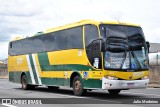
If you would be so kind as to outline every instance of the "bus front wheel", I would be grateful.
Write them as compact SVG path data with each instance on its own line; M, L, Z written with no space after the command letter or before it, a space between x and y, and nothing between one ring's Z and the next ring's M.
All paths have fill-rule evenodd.
M114 95L118 95L119 94L121 90L117 90L119 89L115 90L108 90L109 94Z
M75 76L73 80L73 90L74 94L78 96L85 95L87 91L88 90L83 89L83 86L81 78L79 76Z

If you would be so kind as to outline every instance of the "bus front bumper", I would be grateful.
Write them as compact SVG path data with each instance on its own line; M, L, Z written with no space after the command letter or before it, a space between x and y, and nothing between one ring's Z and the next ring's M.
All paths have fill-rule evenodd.
M106 90L111 89L131 89L142 88L146 88L148 84L149 80L150 79L140 80L112 80L106 79L104 76L102 79L102 89L105 89L103 90L108 89Z

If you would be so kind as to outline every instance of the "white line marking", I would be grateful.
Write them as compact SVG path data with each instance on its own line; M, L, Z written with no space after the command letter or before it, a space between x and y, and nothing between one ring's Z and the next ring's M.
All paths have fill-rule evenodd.
M0 83L2 83L2 84L7 82L2 82L0 80Z
M42 84L41 79L39 74L37 66L36 61L34 54L32 54L32 57L35 69L37 76L38 82L41 86Z
M128 94L126 93L132 94L145 95L151 95L156 96L160 96L160 95L154 94L141 93L128 92L123 92L121 93L125 93Z
M17 90L15 89L9 88L1 87L0 88L0 89L11 90Z
M3 106L12 107L19 107L17 106L16 106L8 104L2 104Z
M29 55L26 55L27 60L29 69L30 74L31 78L32 84L35 84L35 81L33 73L30 62Z

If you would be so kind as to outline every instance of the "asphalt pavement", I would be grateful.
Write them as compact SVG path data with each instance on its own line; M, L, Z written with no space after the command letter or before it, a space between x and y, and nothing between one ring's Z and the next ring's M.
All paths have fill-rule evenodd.
M126 107L159 107L160 105L160 88L156 88L138 89L126 90L122 90L120 94L115 96L109 95L108 91L100 90L96 90L90 91L84 96L75 96L73 93L71 88L64 87L60 87L60 89L56 90L51 90L44 86L39 87L35 87L37 88L33 90L22 90L21 88L21 84L17 84L9 82L7 79L0 79L0 103L1 101L0 107L49 107L53 107L53 105L59 107L95 107L93 106L104 107L108 106L115 107L119 106Z

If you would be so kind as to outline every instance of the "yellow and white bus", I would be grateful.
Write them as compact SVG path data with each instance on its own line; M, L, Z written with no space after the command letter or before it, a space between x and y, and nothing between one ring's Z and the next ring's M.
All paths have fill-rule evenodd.
M110 94L118 94L121 90L141 88L146 88L149 81L148 56L148 50L149 46L145 39L142 29L139 25L131 24L127 23L113 22L86 20L81 21L56 28L49 29L34 36L11 41L9 44L8 68L9 74L9 81L17 83L21 83L23 89L30 89L39 86L43 85L52 88L56 89L60 86L65 86L72 87L75 95L83 95L89 90L97 89L108 90Z

